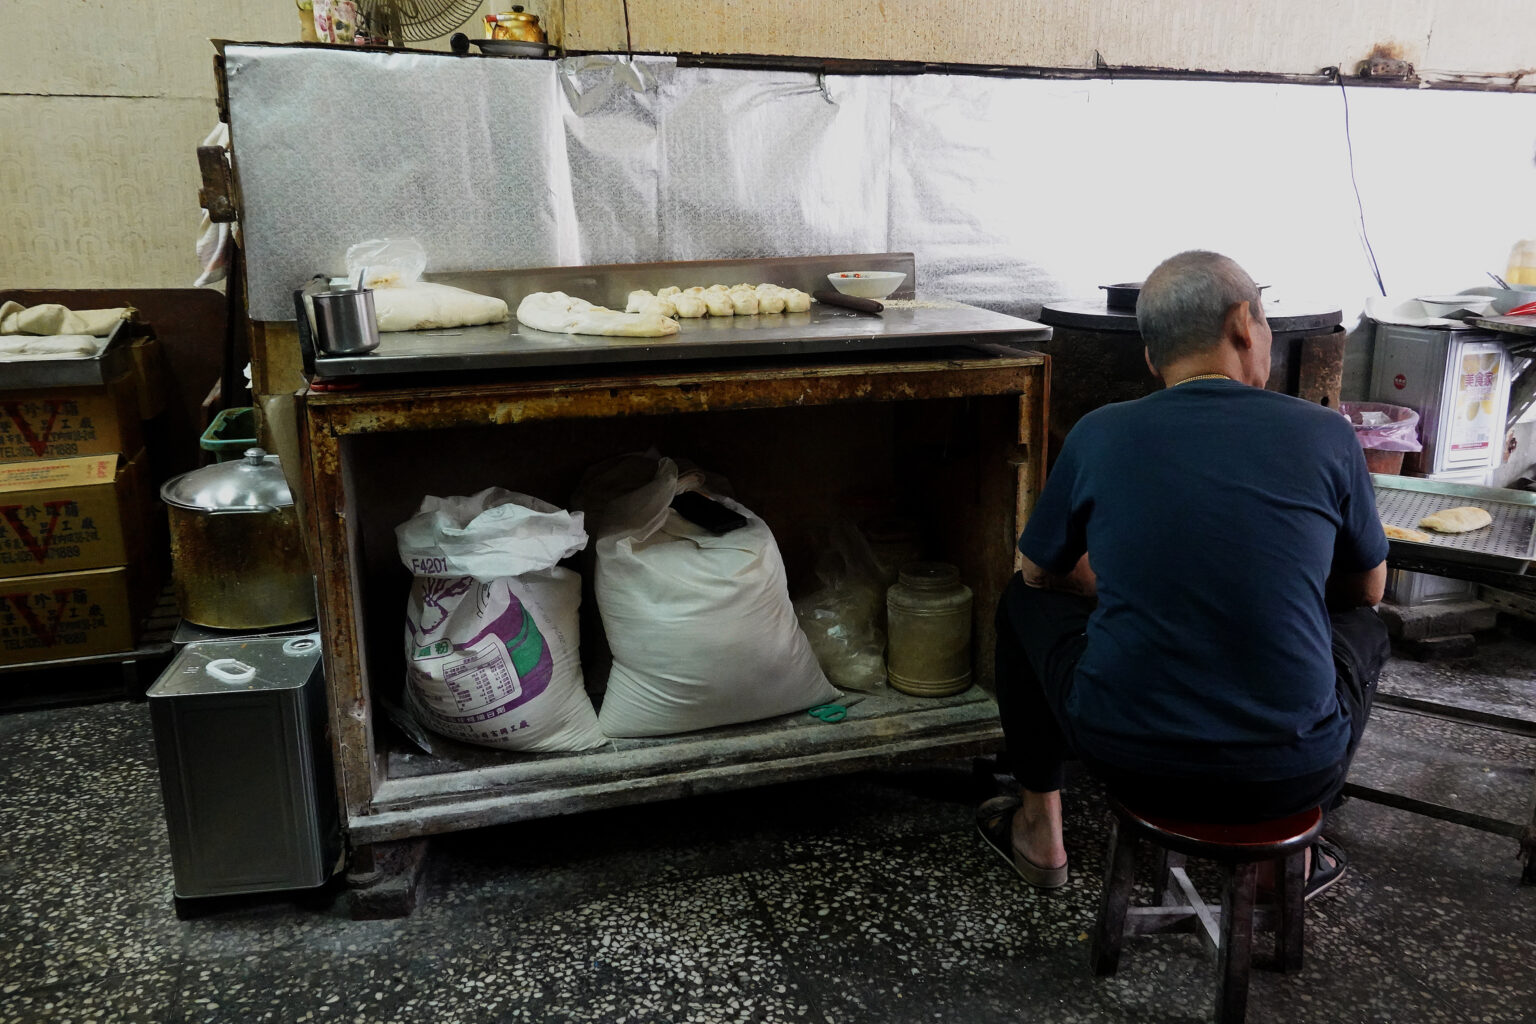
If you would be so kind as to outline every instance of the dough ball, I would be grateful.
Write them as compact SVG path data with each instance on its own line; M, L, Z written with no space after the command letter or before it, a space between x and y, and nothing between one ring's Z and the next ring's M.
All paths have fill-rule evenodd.
M683 318L696 318L704 316L707 310L706 304L701 297L684 293L671 297L673 303L675 307L677 316Z
M701 286L694 286L685 289L684 294L696 296L702 296L706 290Z
M669 318L675 317L679 314L672 299L654 296L637 312L657 315Z
M675 286L668 286L660 289L656 292L657 297L664 298L675 296L681 293L681 289Z
M811 298L809 294L797 289L789 289L785 291L786 301L785 312L807 312L810 307Z
M755 292L759 303L759 312L764 313L782 313L786 307L786 298L783 289L771 284L759 285Z
M634 290L629 293L625 311L631 313L642 312L647 302L655 297L647 290Z
M734 315L733 303L728 292L708 290L700 296L704 302L710 316L725 317Z
M759 302L755 292L750 290L738 290L730 293L730 299L736 316L749 316L756 315L759 311Z

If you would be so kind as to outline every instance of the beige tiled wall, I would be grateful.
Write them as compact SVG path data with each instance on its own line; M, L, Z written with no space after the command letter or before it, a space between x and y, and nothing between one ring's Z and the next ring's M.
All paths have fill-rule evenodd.
M298 37L293 0L0 0L0 285L34 287L168 287L189 285L197 271L193 250L197 220L195 148L215 122L209 38L285 41ZM1497 73L1529 64L1536 49L1536 2L1517 0L935 0L917 4L890 0L736 0L720 6L689 0L628 0L628 43L643 51L769 54L1083 67L1104 63L1212 70L1310 72L1327 65L1352 66L1377 44L1394 46L1423 69ZM527 8L566 28L566 43L574 49L624 49L626 0L527 0ZM505 5L483 0L478 14ZM463 30L479 34L475 18Z

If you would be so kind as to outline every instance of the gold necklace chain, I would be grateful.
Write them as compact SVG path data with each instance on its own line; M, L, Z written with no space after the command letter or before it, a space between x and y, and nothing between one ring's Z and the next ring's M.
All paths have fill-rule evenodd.
M1190 382L1194 381L1214 379L1235 380L1228 375L1221 373L1205 373L1184 378L1169 387L1175 387Z

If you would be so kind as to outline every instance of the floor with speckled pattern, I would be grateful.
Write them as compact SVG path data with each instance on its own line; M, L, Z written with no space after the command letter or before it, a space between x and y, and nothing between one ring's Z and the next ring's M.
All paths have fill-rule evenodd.
M1020 886L973 835L971 809L988 792L966 764L827 780L442 837L433 845L420 908L407 920L352 922L341 899L318 907L265 898L186 921L174 915L168 849L145 704L124 702L0 715L0 1024L289 1022L822 1022L1191 1022L1209 1019L1213 968L1190 935L1133 941L1116 976L1097 980L1086 969L1086 939L1099 891L1107 829L1102 796L1086 779L1073 782L1066 797L1072 877L1065 889L1046 895ZM1355 799L1335 813L1328 829L1351 853L1352 871L1338 887L1309 906L1306 969L1293 977L1254 973L1248 1019L1255 1024L1452 1021L1515 1022L1536 1020L1536 887L1520 887L1514 840ZM1528 813L1536 740L1380 707L1356 766L1360 778L1516 821ZM1536 645L1502 638L1457 666L1392 663L1383 690L1536 718Z

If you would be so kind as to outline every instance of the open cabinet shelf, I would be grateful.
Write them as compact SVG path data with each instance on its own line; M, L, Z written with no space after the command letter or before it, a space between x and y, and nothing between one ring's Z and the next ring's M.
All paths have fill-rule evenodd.
M350 843L359 845L631 803L996 750L1001 738L991 694L992 607L1015 567L1014 543L1043 482L1048 360L1037 353L1000 348L886 361L837 361L452 384L303 394L304 501L314 539L337 778ZM813 586L818 530L874 494L917 526L927 556L954 563L975 593L972 646L975 686L956 697L932 700L883 691L856 704L845 721L831 725L800 714L658 739L612 741L590 752L524 756L445 741L435 757L410 748L383 719L380 698L398 699L403 674L403 617L409 579L395 552L394 526L414 513L423 495L469 494L495 484L565 505L585 469L606 457L652 447L727 477L737 497L771 526L783 554L792 592ZM588 581L583 602L583 650L588 685L601 687L605 651Z

